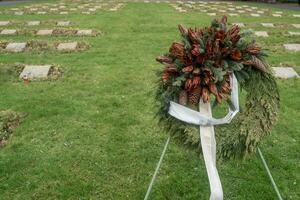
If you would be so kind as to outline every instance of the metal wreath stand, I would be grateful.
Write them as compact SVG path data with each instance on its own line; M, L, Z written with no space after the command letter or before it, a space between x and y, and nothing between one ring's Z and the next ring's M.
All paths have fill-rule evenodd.
M236 78L234 74L231 74L230 80L232 88L231 97L231 102L229 106L229 112L224 118L218 119L213 118L212 114L210 102L204 103L201 99L199 105L199 112L198 112L186 107L171 101L170 103L169 112L170 115L180 120L190 124L199 125L201 145L206 168L207 173L209 181L211 194L209 200L223 200L223 191L219 175L217 170L216 163L216 143L214 129L214 125L229 124L231 121L239 111L238 87L238 83ZM158 163L147 190L144 200L148 200L150 193L162 162L168 146L170 141L170 135L166 142ZM273 187L277 195L279 200L283 200L278 189L260 149L258 147L258 152L269 177Z

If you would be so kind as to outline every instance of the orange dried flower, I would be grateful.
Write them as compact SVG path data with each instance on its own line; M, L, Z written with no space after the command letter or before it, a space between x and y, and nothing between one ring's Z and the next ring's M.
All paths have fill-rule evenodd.
M237 61L241 60L242 55L241 51L237 49L233 49L231 52L230 56L233 60Z
M173 42L172 46L171 46L169 51L171 54L173 56L181 60L184 60L184 48L183 44L175 42Z
M197 33L198 32L193 31L190 27L190 29L188 29L188 34L190 41L194 44L198 44L199 42L199 37Z
M200 54L200 50L198 45L194 44L192 47L191 54L194 56L199 56Z
M182 72L187 73L189 73L193 71L193 66L188 66L184 68L183 67Z

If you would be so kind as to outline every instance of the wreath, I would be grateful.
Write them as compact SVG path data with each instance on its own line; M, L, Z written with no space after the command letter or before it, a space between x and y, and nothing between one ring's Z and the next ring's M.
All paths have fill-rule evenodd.
M158 57L156 60L165 65L163 70L158 71L158 85L156 95L156 99L159 103L159 109L158 116L162 125L169 133L180 141L190 146L196 147L200 145L199 133L197 127L186 124L176 119L168 114L170 101L174 101L180 104L196 110L197 110L200 99L204 102L212 102L213 107L222 104L230 104L230 96L231 90L230 77L233 73L236 76L242 92L246 92L245 103L240 113L227 125L221 125L216 127L217 150L219 157L223 158L242 157L250 153L255 152L257 146L264 136L270 134L272 127L278 118L279 104L279 95L277 85L269 67L265 60L266 54L255 40L249 41L244 38L253 32L249 31L241 31L238 25L227 27L227 17L224 17L219 20L213 20L210 27L190 29L188 29L180 25L178 27L181 34L182 42L173 42L167 54Z

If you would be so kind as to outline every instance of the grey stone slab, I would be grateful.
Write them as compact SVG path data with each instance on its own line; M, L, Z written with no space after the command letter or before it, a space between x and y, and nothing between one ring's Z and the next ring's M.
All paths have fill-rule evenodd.
M40 11L38 12L37 13L37 14L42 15L44 15L48 13L44 11Z
M272 23L261 23L262 26L267 27L274 27L274 24Z
M84 30L78 30L76 34L80 36L92 35L93 31L92 29L86 29Z
M293 17L300 17L300 14L294 14Z
M273 17L282 17L282 15L280 14L272 14Z
M232 23L232 25L236 25L240 27L245 27L245 24L243 23Z
M36 34L37 35L43 36L46 35L52 35L53 31L54 30L49 29L51 30L44 29L46 30L38 30Z
M272 67L273 73L274 71L274 76L280 78L299 78L299 76L295 70L291 67Z
M76 50L77 46L78 46L78 42L71 42L69 43L59 43L59 46L58 44L57 49L61 51L66 50Z
M57 24L57 26L69 26L70 25L70 21L58 21Z
M18 15L23 15L25 13L22 11L18 11L20 12L16 12L13 14Z
M26 47L27 43L10 43L6 46L5 50L12 52L22 52Z
M289 35L294 36L300 36L300 32L289 32L288 31Z
M300 28L300 24L292 24L292 26L294 26L296 28Z
M0 34L1 35L14 35L18 32L14 29L5 29L1 31Z
M52 66L50 65L26 65L23 70L19 77L22 78L26 77L27 78L32 79L47 78L47 77Z
M40 25L40 21L30 21L26 24L29 26L35 26Z
M10 24L10 21L0 21L0 26L5 26Z
M249 14L253 17L260 17L260 14L253 13Z
M207 13L207 15L212 16L216 16L216 13Z
M269 36L267 32L265 31L255 31L254 34L259 37L268 37Z
M64 12L61 12L58 14L65 15L69 13L66 11L62 11Z
M292 51L297 51L295 52L300 51L300 44L284 44L285 49Z

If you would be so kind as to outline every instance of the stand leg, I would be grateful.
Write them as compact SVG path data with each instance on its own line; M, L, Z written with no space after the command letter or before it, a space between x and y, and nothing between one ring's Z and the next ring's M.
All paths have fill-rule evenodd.
M210 200L223 200L223 192L221 183L216 166L216 143L215 139L214 128L211 124L207 126L200 126L200 136L203 155L209 180L211 193L210 198ZM200 100L199 107L199 112L210 117L212 116L211 107L210 103L204 103Z

